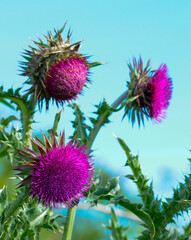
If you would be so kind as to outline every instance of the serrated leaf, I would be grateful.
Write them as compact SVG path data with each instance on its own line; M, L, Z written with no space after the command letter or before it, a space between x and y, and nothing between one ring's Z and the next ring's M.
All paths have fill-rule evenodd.
M117 140L124 151L127 157L127 161L125 165L130 167L133 173L133 175L127 175L127 177L128 177L134 181L137 186L138 189L143 202L145 206L149 211L151 204L151 203L154 199L153 189L152 188L152 183L149 187L147 184L148 180L143 174L141 170L141 165L140 167L138 156L133 156L129 148L124 141L120 138L116 137ZM160 212L160 209L159 211L160 206L158 206L157 212ZM157 207L156 205L155 207Z
M76 103L74 103L70 105L74 111L75 119L76 120L72 121L73 128L75 129L73 136L71 138L75 137L76 135L76 141L83 145L86 144L87 140L87 129L90 127L85 124L85 118L83 113L80 109L79 105Z

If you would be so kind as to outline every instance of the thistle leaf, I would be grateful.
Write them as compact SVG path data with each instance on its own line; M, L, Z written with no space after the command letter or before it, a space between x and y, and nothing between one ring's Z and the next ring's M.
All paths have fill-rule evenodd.
M73 128L75 129L73 136L70 138L74 138L72 137L76 136L76 141L83 145L86 144L87 140L87 131L89 128L90 127L85 124L85 118L83 113L80 109L79 105L76 103L74 103L70 105L73 110L74 110L75 119L76 120L72 121Z

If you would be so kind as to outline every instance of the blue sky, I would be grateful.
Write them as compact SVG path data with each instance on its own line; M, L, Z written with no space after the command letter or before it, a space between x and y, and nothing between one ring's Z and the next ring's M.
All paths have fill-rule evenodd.
M92 83L84 92L83 96L79 97L78 101L86 116L91 116L91 112L95 111L94 105L99 103L104 97L111 104L126 88L126 82L129 78L127 63L133 56L137 57L142 56L145 64L149 58L155 70L162 63L166 63L173 81L173 95L166 119L160 124L147 123L139 129L136 125L133 129L127 119L121 121L123 113L117 113L109 119L113 122L102 129L93 146L96 162L115 170L115 173L127 174L129 170L123 167L126 159L112 133L124 139L135 154L139 153L143 172L154 181L156 192L162 194L160 190L161 184L168 176L168 169L172 169L172 174L177 180L172 181L166 189L166 193L182 179L182 172L189 172L189 167L187 159L190 155L188 150L191 149L191 129L190 125L191 113L190 99L191 81L190 77L191 63L190 55L191 51L191 0L167 0L136 0L132 1L126 0L115 1L101 0L92 1L86 0L79 1L41 0L26 1L26 0L11 1L0 0L0 24L1 28L0 47L1 56L0 60L1 72L0 82L6 89L12 86L16 88L21 86L26 79L18 75L19 71L19 63L22 59L20 55L27 46L26 43L31 44L30 38L37 40L37 36L43 37L43 33L56 27L60 28L67 21L67 31L70 26L72 30L72 42L84 39L80 52L92 56L89 60L105 62L105 65L93 69L91 77ZM34 130L46 130L52 126L54 115L58 110L54 105L48 112L37 113L35 119ZM60 130L65 129L68 136L72 134L71 121L73 117L72 110L66 107L60 125ZM0 115L8 113L7 109L1 108Z

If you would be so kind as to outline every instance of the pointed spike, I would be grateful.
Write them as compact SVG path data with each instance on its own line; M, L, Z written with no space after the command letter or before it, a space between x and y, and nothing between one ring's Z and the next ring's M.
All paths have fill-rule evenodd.
M140 127L140 122L141 124L139 112L139 108L135 110L137 111L137 117L138 123L139 129Z
M46 151L51 150L51 148L52 148L50 143L48 139L45 134L41 131L43 136L44 144L45 142Z
M54 133L52 129L52 137L51 135L52 139L52 147L55 148L56 148L58 144Z
M133 107L132 112L132 118L131 116L132 122L132 126L134 126L135 120L135 109Z
M72 51L73 50L77 52L79 50L81 42L79 42L73 47Z
M64 147L65 145L65 131L63 131L62 135L61 135L59 143L60 147Z
M18 188L20 188L26 185L31 182L31 176L30 175L28 176L23 180L19 183L18 184Z
M29 165L19 165L21 166L17 166L12 169L18 171L27 170L32 170L33 167Z
M69 28L67 36L67 40L66 43L70 43L70 39L72 34L71 32L71 28Z
M76 133L72 139L71 138L70 142L72 145L77 137L78 133Z
M31 158L35 159L39 159L39 158L41 154L39 153L37 153L25 146L24 147L27 151L28 155L29 153L29 158L33 157Z
M33 138L31 138L31 142L36 146L38 147L39 152L43 155L47 154L46 153L46 148L37 140Z
M68 21L66 21L63 27L59 30L57 31L61 34L62 33L66 26L67 22Z

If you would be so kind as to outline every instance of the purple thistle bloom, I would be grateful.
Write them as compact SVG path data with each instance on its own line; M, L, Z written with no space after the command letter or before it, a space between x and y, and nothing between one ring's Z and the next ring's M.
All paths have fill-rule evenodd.
M150 62L149 60L145 68L143 68L143 63L141 58L137 61L134 57L132 65L131 62L128 66L130 70L130 75L131 81L127 83L129 89L127 95L128 98L134 98L134 100L126 105L124 117L126 114L132 120L132 124L134 124L136 115L140 127L141 120L144 125L144 117L149 118L153 120L153 122L161 122L162 118L165 118L167 109L169 105L169 102L172 96L172 80L168 76L167 68L166 64L162 65L155 71L151 71Z
M158 70L156 71L148 84L148 87L150 94L151 92L150 99L149 114L152 119L156 122L161 122L161 118L165 118L166 114L165 110L168 108L169 104L169 100L171 99L172 95L172 82L171 78L168 77L167 68L166 64L160 66Z
M67 100L71 100L76 98L78 94L80 94L86 82L90 80L87 78L88 72L88 66L84 59L80 58L72 57L71 58L67 58L59 61L53 65L52 66L48 72L46 77L45 80L45 85L50 96L56 100L56 101L61 102Z
M30 183L30 194L34 197L38 197L42 204L48 207L52 205L56 208L60 207L63 203L67 207L72 207L78 203L78 202L91 187L93 183L93 178L94 170L92 162L91 155L86 150L85 146L79 146L79 144L73 144L73 141L70 141L66 146L64 143L64 133L59 142L57 142L54 134L52 132L52 147L49 141L43 133L43 137L45 142L45 146L42 145L38 138L31 140L34 146L35 144L39 150L39 152L36 152L25 147L26 151L21 150L21 154L26 157L33 159L32 163L27 162L23 165L16 167L15 170L24 171L25 175L27 170L29 174L20 184L20 187Z

